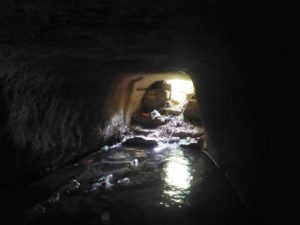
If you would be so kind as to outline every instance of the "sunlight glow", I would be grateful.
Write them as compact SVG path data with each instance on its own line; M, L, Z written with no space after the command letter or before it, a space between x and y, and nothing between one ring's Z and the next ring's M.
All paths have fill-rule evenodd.
M188 94L192 94L194 93L194 89L193 82L190 80L182 80L176 79L174 80L167 80L167 83L171 84L172 88L171 95L171 99L179 102L180 103L184 102L186 99L186 95Z

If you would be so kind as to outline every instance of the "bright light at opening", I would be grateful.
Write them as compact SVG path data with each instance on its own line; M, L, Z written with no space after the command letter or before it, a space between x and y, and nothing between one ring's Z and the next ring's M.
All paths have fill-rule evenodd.
M189 94L193 94L194 92L194 88L193 84L191 80L182 80L176 79L174 80L168 80L167 83L171 84L172 88L171 95L171 99L179 102L180 103L184 102L186 99L186 95Z

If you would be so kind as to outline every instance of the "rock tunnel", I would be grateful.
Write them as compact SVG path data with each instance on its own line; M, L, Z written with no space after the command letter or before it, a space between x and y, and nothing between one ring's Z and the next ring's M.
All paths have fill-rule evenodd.
M296 59L291 57L293 37L298 37L285 23L293 15L280 6L272 8L268 4L260 5L256 2L224 3L216 1L205 1L196 7L194 1L141 4L133 0L128 3L120 1L79 1L74 5L49 0L42 6L33 1L29 4L17 0L1 13L0 26L4 34L1 38L0 65L0 136L1 148L0 169L1 213L2 217L18 224L201 224L271 224L279 221L285 224L294 224L295 211L291 203L295 196L295 151L297 141L295 99L296 84L294 75L282 76L282 74L296 74ZM150 87L157 83L166 83L175 89L174 80L180 80L178 87L183 87L186 80L192 82L194 91L185 99L189 104L194 100L190 115L164 108L166 101L172 102L173 91L166 92L162 105L142 110L145 96ZM132 130L137 115L149 118L154 108L159 106L159 126L138 130L144 141L134 146L123 145L138 129ZM192 137L173 138L175 143L169 143L176 127L200 127L201 136L194 136L197 146L184 148L179 143ZM165 131L176 118L176 123L173 130L153 136L160 129ZM159 104L156 97L152 104Z

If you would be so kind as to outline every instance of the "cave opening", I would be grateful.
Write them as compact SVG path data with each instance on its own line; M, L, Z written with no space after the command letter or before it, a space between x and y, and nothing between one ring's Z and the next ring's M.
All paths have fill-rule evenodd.
M195 95L193 83L190 78L183 79L157 80L145 88L137 88L137 91L142 91L142 97L136 111L132 115L131 121L130 123L131 127L136 126L143 128L155 128L158 130L163 127L169 128L175 125L173 132L174 134L176 128L185 125L186 130L188 125L179 123L188 121L191 123L200 125L200 115L199 105ZM158 134L161 138L162 133ZM174 124L176 120L177 124Z
M56 223L77 224L78 217L87 224L146 224L183 224L194 224L198 219L198 213L204 223L217 224L226 221L244 219L244 209L240 200L231 185L224 177L206 152L208 148L207 139L201 116L201 107L198 101L197 88L190 76L184 72L169 72L167 73L149 73L123 74L114 78L106 88L106 92L103 96L101 122L96 130L101 143L96 150L82 156L66 166L52 171L40 180L20 191L25 205L20 208L25 211L22 220L27 220L29 224L51 224ZM29 191L34 192L34 195L22 195ZM211 217L221 212L221 216ZM242 216L236 219L236 213Z
M107 132L108 145L119 142L125 145L133 145L136 143L130 143L137 141L137 146L141 140L148 140L155 141L158 146L155 150L159 149L166 144L176 144L182 147L202 149L205 144L205 140L204 129L202 125L199 103L196 97L194 84L190 76L184 72L176 72L149 74L133 74L124 76L117 82L113 84L107 102L107 107L105 111L104 117L106 121L104 128L101 129Z

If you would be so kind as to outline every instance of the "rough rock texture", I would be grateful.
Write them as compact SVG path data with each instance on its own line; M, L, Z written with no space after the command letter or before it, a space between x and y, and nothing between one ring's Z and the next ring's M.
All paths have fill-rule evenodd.
M141 72L159 72L185 70L193 79L201 109L201 114L209 141L209 151L230 178L244 200L255 221L259 221L263 224L292 224L291 220L296 213L290 202L295 197L296 159L295 153L298 148L298 113L296 109L298 84L295 76L299 74L297 41L299 36L297 7L265 1L200 1L189 0L183 1L95 1L60 1L56 0L38 1L18 1L1 1L0 14L0 50L1 150L1 182L13 186L12 181L41 174L49 164L58 166L89 150L118 133L127 117L116 102L106 102L107 96L120 95L113 87L119 79L117 75ZM112 116L104 115L105 107L116 114Z
M165 105L167 101L167 92L164 90L148 90L145 94L143 98L142 105L142 110L146 112L150 112L156 109L158 109L164 106L166 106Z
M190 99L187 104L184 111L184 117L188 119L195 120L199 120L201 119L200 112L199 104L197 100L195 99Z
M145 93L142 100L141 104L141 110L144 112L151 112L154 110L160 109L166 105L167 101L168 94L166 88L165 90L166 83L163 81L157 81L148 88Z

